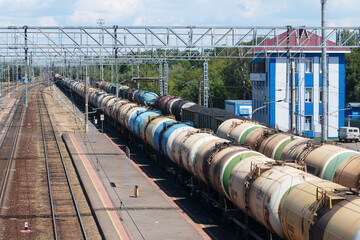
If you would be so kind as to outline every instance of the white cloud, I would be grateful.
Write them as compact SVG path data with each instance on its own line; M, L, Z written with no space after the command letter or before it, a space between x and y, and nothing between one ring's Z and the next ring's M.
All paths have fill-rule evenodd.
M298 26L302 25L313 26L320 26L320 0L227 0L223 1L215 0L103 0L49 0L45 1L37 0L0 0L0 9L4 9L0 17L0 24L7 25L34 25L38 24L45 25L96 25L96 20L100 18L105 19L107 25L206 25L265 26L284 26L289 25ZM356 26L359 19L357 11L360 7L360 0L345 0L337 1L328 1L327 18L330 26Z
M143 24L144 20L143 22L143 17L139 17L135 19L134 24L136 26L140 26L145 24Z
M5 9L9 11L17 11L20 13L24 10L26 14L29 11L37 9L41 9L49 6L55 1L53 0L49 0L45 1L39 0L0 0L0 7L1 9Z
M339 12L358 12L360 8L360 1L358 0L340 0L342 1L336 0L338 1L327 1L327 9L332 10Z
M70 19L71 23L79 23L96 24L96 19L103 19L110 22L118 21L127 17L129 17L143 9L143 1L139 0L124 0L120 1L116 0L101 0L103 1L95 0L77 0L74 5L75 11L71 14Z
M46 16L42 17L38 17L37 20L37 25L42 26L56 26L59 24L55 21L54 17L49 16Z
M266 17L277 14L287 8L288 4L288 1L284 0L275 0L271 1L263 0L239 0L237 5L236 5L239 9L240 17L247 19L266 19ZM229 8L230 12L233 8Z

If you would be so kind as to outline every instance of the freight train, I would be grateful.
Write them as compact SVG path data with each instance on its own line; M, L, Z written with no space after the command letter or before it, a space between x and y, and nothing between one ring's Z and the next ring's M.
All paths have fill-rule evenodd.
M235 119L246 120L246 118L235 115L223 109L215 108L209 108L200 106L195 103L188 100L184 100L183 98L167 95L163 95L159 96L153 92L141 90L120 85L119 88L119 97L126 99L132 102L136 102L141 105L160 110L163 115L173 115L177 121L191 122L198 128L206 128L216 132L221 123L229 119ZM100 82L96 82L94 87L96 87L109 93L116 94L116 85L112 83L102 81ZM146 101L143 100L145 97Z
M266 156L278 161L292 162L303 166L306 171L326 180L333 181L347 187L354 188L360 188L360 155L358 152L334 145L321 143L310 139L275 130L258 123L236 115L221 109L204 107L177 97L169 96L158 96L154 93L136 89L126 89L126 93L133 93L140 95L138 96L151 94L148 100L149 104L145 104L138 98L128 97L132 94L123 94L120 89L122 97L146 106L150 106L159 110L166 115L171 114L175 116L176 120L186 122L191 121L194 127L212 129L219 137L231 140L253 150L258 151ZM99 88L109 92L104 86L112 84L100 81Z
M293 162L305 166L307 172L315 175L327 180L335 182L350 188L358 188L360 185L360 153L340 146L329 144L323 144L317 141L283 132L276 131L253 122L231 119L222 123L217 131L217 135L219 136L244 145L251 149L259 152L277 161Z
M237 145L226 139L221 138L210 133L164 116L158 111L152 111L148 108L139 106L122 98L117 102L115 96L91 88L85 93L84 84L66 79L59 79L62 85L78 94L82 98L88 97L90 103L104 111L108 118L114 121L123 132L136 137L154 151L162 154L193 176L227 198L231 203L281 237L289 239L358 239L360 235L360 198L358 192L342 186L336 183L321 179L315 176L278 162L260 153Z

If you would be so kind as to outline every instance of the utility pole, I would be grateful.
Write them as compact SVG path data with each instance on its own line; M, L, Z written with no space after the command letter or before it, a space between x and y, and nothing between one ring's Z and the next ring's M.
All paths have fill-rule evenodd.
M101 28L101 30L99 34L99 41L101 44L102 46L104 43L104 32L103 25L105 24L105 20L103 19L97 19L97 23ZM100 77L99 75L100 81L104 81L104 77L103 70L104 72L103 66L101 50L100 48Z
M83 82L83 75L81 62L81 58L80 57L79 66L79 76L80 82Z
M199 77L198 82L198 105L201 106L201 89L202 91L201 86L201 80Z
M10 99L10 67L8 64L7 70L8 74L7 73L8 77L7 75L8 79L8 96Z
M1 72L0 87L0 97L2 98L3 93L2 84L3 86L2 82L3 84L4 75L5 57L4 58L4 59L1 65Z
M113 73L114 70L112 62L111 65L111 83L114 83L114 71Z
M327 140L327 67L326 38L326 29L325 31L326 23L326 4L327 0L321 0L322 8L322 63L321 61L322 67L322 142L326 142Z
M47 67L47 73L45 77L47 78L48 86L48 90L50 90L50 76L49 72L50 74L49 68L49 64Z
M18 66L16 62L16 79L15 77L16 83L16 91L18 91L18 82L19 78L18 71Z
M104 81L104 70L102 61L101 59L100 72L100 81Z
M286 69L286 83L285 102L288 102L288 92L289 76L289 70L290 54L291 56L290 50L290 46L289 48L290 42L290 29L292 28L291 26L287 26L287 46Z
M28 41L27 32L28 26L24 26L24 30L25 46L25 82L26 92L25 107L28 107L28 60L27 53L28 55L27 39Z
M295 88L295 60L293 57L291 60L291 132L294 134L296 131L296 121L295 104L296 101L295 96L296 95Z
M117 30L118 26L116 24L114 27L114 31L115 47L115 69L116 85L116 107L118 107L118 102L119 98L118 94L119 90L118 77L118 61L117 57L118 59L117 51L118 53L117 44Z
M139 79L139 62L137 65L137 76ZM139 89L139 81L137 84L137 89Z
M93 82L97 81L96 80L96 63L94 59L93 72L94 72L93 75Z
M87 94L88 88L88 76L87 65L85 65L85 133L89 132L88 131L88 92Z

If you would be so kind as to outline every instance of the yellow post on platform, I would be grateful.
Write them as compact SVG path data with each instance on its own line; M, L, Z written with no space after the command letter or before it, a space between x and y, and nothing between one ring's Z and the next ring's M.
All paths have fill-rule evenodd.
M135 185L134 192L134 196L137 197L138 197L139 193L138 185Z

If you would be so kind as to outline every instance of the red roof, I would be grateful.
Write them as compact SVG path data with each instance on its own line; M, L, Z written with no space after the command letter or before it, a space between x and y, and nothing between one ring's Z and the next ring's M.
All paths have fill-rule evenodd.
M289 32L289 46L291 51L322 51L321 45L322 41L322 37L318 35L303 29L290 29ZM264 50L271 51L287 51L287 32L284 32L276 37L268 40L259 45L264 47L256 47L251 50L257 52L266 51ZM351 49L344 47L340 47L334 48L330 46L337 46L335 42L328 40L326 42L328 51L332 51L347 52ZM275 46L281 46L279 47L273 47Z

